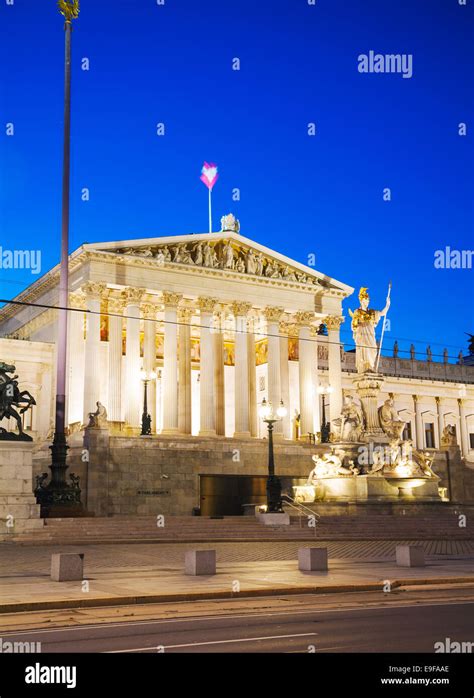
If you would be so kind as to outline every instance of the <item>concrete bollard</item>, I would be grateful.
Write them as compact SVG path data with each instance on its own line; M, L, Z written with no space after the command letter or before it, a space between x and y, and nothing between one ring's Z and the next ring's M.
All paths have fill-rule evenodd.
M397 566L408 567L423 567L425 564L424 551L421 546L405 545L396 545L396 562Z
M299 548L298 553L298 562L299 570L304 571L328 571L328 559L327 548L317 547L312 548Z
M52 554L51 563L51 580L60 582L63 581L72 581L83 580L83 572L84 554L72 553L58 553L56 554Z
M185 552L185 574L194 576L199 575L216 575L216 550L193 550Z

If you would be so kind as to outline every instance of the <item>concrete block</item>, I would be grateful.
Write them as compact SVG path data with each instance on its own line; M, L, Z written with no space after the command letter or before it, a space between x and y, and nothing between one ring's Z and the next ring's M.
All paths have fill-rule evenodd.
M257 513L257 519L262 523L266 525L290 525L290 517L288 513Z
M328 571L328 557L327 548L317 547L310 548L299 548L298 553L298 566L301 571Z
M84 554L70 553L59 553L55 554L52 554L51 563L51 579L54 581L72 581L83 580L83 570Z
M199 575L212 575L216 574L216 550L193 550L185 552L185 574L194 576Z
M421 567L425 566L424 551L421 546L405 545L398 545L396 548L396 562L397 566L410 567Z

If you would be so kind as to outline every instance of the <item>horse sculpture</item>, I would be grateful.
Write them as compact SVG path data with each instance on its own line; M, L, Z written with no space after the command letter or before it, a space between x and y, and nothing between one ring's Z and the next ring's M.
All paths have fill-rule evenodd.
M25 433L23 429L22 420L20 415L27 411L31 406L36 405L36 401L28 390L21 390L18 386L18 375L15 374L16 366L0 362L0 420L12 418L16 420L18 428L18 436L0 427L0 439L7 439L32 440L30 436Z

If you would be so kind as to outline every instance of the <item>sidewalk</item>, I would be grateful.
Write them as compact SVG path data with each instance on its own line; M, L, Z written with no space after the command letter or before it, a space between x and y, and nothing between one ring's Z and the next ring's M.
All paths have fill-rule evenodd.
M143 555L139 555L135 545L132 558L121 559L117 550L114 560L99 557L101 550L95 550L95 560L87 547L73 546L61 546L62 552L85 552L84 576L87 582L51 582L48 572L51 552L58 552L58 546L34 555L28 564L16 565L11 552L7 550L8 570L3 555L0 582L0 613L48 609L72 608L160 602L234 598L283 594L319 593L381 590L408 585L468 583L474 584L474 556L432 556L426 558L426 566L421 568L404 568L396 566L392 555L372 559L329 557L329 572L302 572L298 570L296 546L279 553L287 559L241 560L245 557L240 548L234 548L240 553L233 555L230 547L225 554L218 545L198 545L174 546L173 557L157 564L149 564L155 556L154 546L146 546ZM193 577L184 575L184 551L194 549L217 548L217 575L208 577ZM107 548L112 556L111 546L95 546L99 548Z

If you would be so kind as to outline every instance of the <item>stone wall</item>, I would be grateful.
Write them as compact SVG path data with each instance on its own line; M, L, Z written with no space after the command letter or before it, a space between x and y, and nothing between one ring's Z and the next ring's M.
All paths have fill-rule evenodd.
M40 518L40 508L37 504L32 490L32 457L33 443L6 441L0 442L0 541L8 540L12 534L29 531L43 527L43 522Z
M80 476L84 503L88 511L98 516L123 515L191 514L193 508L199 505L199 475L267 475L268 443L266 439L243 440L220 438L154 436L146 437L110 436L107 430L87 430L86 445L79 433L70 438L69 471ZM440 485L448 488L451 493L451 501L459 503L474 503L474 470L468 468L460 456L459 449L455 447L447 451L437 452L434 469L441 478ZM275 462L277 475L306 479L312 467L311 455L316 450L313 445L284 442L275 444ZM50 453L44 447L35 455L35 474L48 470Z

